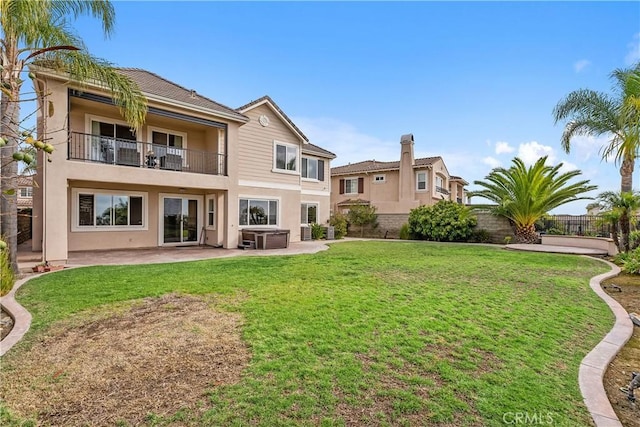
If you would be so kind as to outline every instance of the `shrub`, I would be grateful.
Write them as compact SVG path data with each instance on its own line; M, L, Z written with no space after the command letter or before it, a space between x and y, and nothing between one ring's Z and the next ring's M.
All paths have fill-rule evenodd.
M9 258L9 251L7 247L2 246L0 249L0 296L3 296L10 292L13 287L15 280L14 274Z
M613 262L621 267L622 271L629 274L640 275L640 248L637 248L632 251L628 252L623 252L619 253L614 257Z
M408 223L404 223L401 227L399 233L399 238L403 240L409 240L411 239L411 235L409 231L409 225Z
M546 234L551 235L564 235L565 233L561 230L557 228L553 227L546 229Z
M481 243L487 243L491 241L491 236L488 230L484 229L474 229L469 239L470 242Z
M312 239L315 240L321 239L325 237L325 229L326 228L321 225L316 223L312 223L311 226L311 231Z
M421 239L439 241L467 241L473 232L473 228L477 223L476 217L472 215L469 208L455 202L442 200L432 206L421 206L410 211L409 218L409 232L417 237Z
M347 233L347 219L345 215L339 212L337 212L330 217L329 221L329 225L334 226L334 239L342 239Z

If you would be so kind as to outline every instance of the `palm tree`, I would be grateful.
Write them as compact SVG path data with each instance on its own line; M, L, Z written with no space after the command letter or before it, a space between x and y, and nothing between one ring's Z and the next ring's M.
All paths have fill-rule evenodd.
M630 250L630 240L631 220L640 207L640 193L636 192L619 192L607 191L598 195L598 199L606 211L605 214L612 224L612 236L620 252L627 252ZM621 237L621 241L617 239L618 224Z
M91 80L100 82L112 92L114 100L127 122L134 128L141 127L146 115L146 100L135 83L121 74L109 63L91 55L82 41L68 25L68 20L86 14L100 20L105 35L110 35L114 28L115 11L109 0L44 0L34 1L12 0L0 0L0 22L1 30L0 51L0 112L1 116L0 137L6 144L0 151L1 198L2 225L0 233L7 240L12 268L17 271L16 255L17 251L17 215L16 196L18 168L13 156L17 150L21 139L29 135L31 129L25 129L20 119L21 87L27 78L36 79L35 75L28 70L32 67L45 67L54 71L67 74L70 80L81 83ZM37 97L44 95L37 92L39 87L34 84Z
M524 243L535 243L538 238L535 228L535 222L550 210L573 201L592 198L579 196L598 187L588 185L589 181L568 182L582 173L576 170L560 174L561 163L554 167L545 165L547 156L541 158L532 166L526 167L523 161L517 157L513 159L513 165L509 168L495 168L485 177L485 181L474 181L474 184L483 187L483 190L469 192L470 197L479 196L496 203L492 208L493 213L503 216L511 220L515 227L515 234L517 241Z
M640 62L630 69L617 69L610 75L615 83L615 94L611 95L586 89L581 89L570 93L556 105L553 111L555 123L568 119L561 140L562 148L569 154L571 146L571 141L575 136L584 135L598 136L603 135L610 136L609 143L600 151L603 159L613 156L617 164L620 164L621 186L621 192L627 192L632 191L632 176L636 159L640 148Z

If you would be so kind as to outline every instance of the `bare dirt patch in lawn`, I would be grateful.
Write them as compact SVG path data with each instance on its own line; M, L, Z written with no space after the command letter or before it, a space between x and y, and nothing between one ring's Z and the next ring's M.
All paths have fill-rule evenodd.
M160 298L149 298L129 309L112 316L78 325L78 318L71 324L56 326L19 361L15 361L13 369L4 369L0 376L0 396L11 410L23 416L37 417L39 423L70 426L83 425L113 425L119 421L134 425L141 424L149 414L170 416L182 409L190 411L207 409L205 392L213 387L237 382L250 357L249 351L240 338L241 317L237 314L215 311L207 302L191 296L167 295Z
M640 327L635 326L633 336L622 350L610 364L604 376L604 385L609 399L617 415L624 426L638 426L640 417L640 390L635 391L636 401L635 407L619 389L629 385L632 372L640 372ZM640 313L640 276L635 276L622 274L618 276L603 282L605 286L613 284L617 285L621 288L621 292L609 287L604 290L615 299L630 313Z

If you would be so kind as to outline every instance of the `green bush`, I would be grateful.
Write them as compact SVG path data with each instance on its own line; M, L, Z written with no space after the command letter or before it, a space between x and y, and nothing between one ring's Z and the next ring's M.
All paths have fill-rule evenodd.
M321 239L325 237L325 229L326 228L321 225L316 223L312 223L311 226L311 232L312 238L313 240L317 240Z
M334 226L334 239L342 239L347 233L347 219L345 215L339 212L337 212L330 217L329 221L329 225Z
M637 248L629 252L623 252L619 253L614 257L613 262L621 267L622 271L629 274L640 275L640 248Z
M476 217L472 215L470 209L460 204L450 201L442 200L432 206L421 206L410 211L409 218L409 232L420 239L438 241L467 241L473 233L473 229L477 223Z
M479 243L487 243L491 241L491 236L488 230L484 229L474 229L469 239L470 242Z
M565 233L561 230L557 228L553 227L546 229L546 234L551 235L564 235Z
M0 247L0 296L3 296L10 292L13 287L15 280L14 272L12 270L9 258L9 248L2 246L4 247Z
M408 223L404 223L401 227L399 233L399 238L403 240L410 240L411 238L411 234L409 230L409 225Z

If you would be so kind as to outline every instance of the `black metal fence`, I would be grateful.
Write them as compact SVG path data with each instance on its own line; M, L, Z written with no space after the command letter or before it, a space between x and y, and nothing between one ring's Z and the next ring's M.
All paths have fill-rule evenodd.
M611 231L611 226L599 216L593 215L552 215L539 220L536 224L536 229L542 234L556 234L585 236L604 237L610 237ZM636 226L640 221L640 217L635 217L632 221L632 231Z

